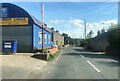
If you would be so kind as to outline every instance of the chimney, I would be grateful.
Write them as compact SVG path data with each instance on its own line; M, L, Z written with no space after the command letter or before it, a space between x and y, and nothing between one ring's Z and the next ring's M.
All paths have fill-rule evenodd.
M100 31L98 29L97 34L98 35L100 35Z
M53 30L54 32L54 28L50 28Z
M60 31L56 30L57 33L60 33L58 32Z
M105 33L104 27L101 31L101 33Z
M46 26L47 26L47 24L43 24Z

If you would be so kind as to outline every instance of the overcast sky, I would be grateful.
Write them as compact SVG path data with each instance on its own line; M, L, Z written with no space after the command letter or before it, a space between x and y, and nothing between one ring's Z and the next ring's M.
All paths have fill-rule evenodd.
M53 27L61 33L66 33L70 36L74 38L79 38L83 37L84 33L84 24L83 24L86 20L87 24L87 33L92 30L94 32L94 36L96 36L98 30L101 30L103 27L106 31L111 25L112 24L117 24L118 14L118 3L116 2L45 2L45 22L50 28ZM23 8L32 15L36 17L37 19L41 21L41 2L10 2L17 5Z

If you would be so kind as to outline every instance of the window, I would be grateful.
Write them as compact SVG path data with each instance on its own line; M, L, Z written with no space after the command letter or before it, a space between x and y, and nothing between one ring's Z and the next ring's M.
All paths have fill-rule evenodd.
M4 7L2 7L1 12L1 16L4 17L8 17L8 9Z
M41 44L42 44L42 33L40 32L38 32L38 43Z
M58 45L58 41L56 41L56 45Z
M48 35L48 44L50 44L50 35Z
M47 34L44 34L44 44L47 44Z

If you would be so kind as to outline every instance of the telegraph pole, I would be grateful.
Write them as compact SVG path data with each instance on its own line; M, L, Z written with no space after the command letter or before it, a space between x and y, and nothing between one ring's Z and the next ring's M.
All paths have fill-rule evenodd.
M44 52L44 45L43 47L44 43L44 31L43 33L44 25L44 0L42 0L42 6L41 4L42 8L42 12L41 10L42 16L42 55Z
M84 36L86 40L86 22L84 22Z

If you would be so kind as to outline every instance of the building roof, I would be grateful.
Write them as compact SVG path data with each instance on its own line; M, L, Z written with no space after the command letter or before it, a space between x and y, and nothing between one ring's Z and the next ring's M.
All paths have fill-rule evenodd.
M42 22L41 22L36 18L34 16L30 15L33 20L34 23L41 27L42 27ZM46 30L50 32L52 32L51 29L44 24L44 26L43 26L45 30Z
M50 28L50 30L52 33L56 33L60 35L60 36L65 37L63 36L62 36L63 35L58 32Z
M30 15L33 20L35 24L40 25L38 26L42 27L42 22L41 22L36 18L34 16ZM61 37L62 35L61 34L51 29L52 28L46 27L48 26L44 24L44 29L51 33L52 31L52 33L56 33L60 35Z
M9 13L8 17L10 18L23 17L28 17L29 19L29 24L27 25L32 25L32 23L34 23L40 27L42 27L42 22L41 22L36 18L29 13L24 9L14 4L10 3L0 3L2 6L3 7L9 7ZM48 28L44 23L44 29L48 31L48 32L52 32L50 30L50 28ZM13 14L14 12L15 14ZM15 13L15 12L16 12L17 13ZM4 18L4 17L3 16L3 18Z
M97 39L103 39L105 36L107 39L109 32L105 32L101 34L100 34L93 38L92 39L92 40Z

